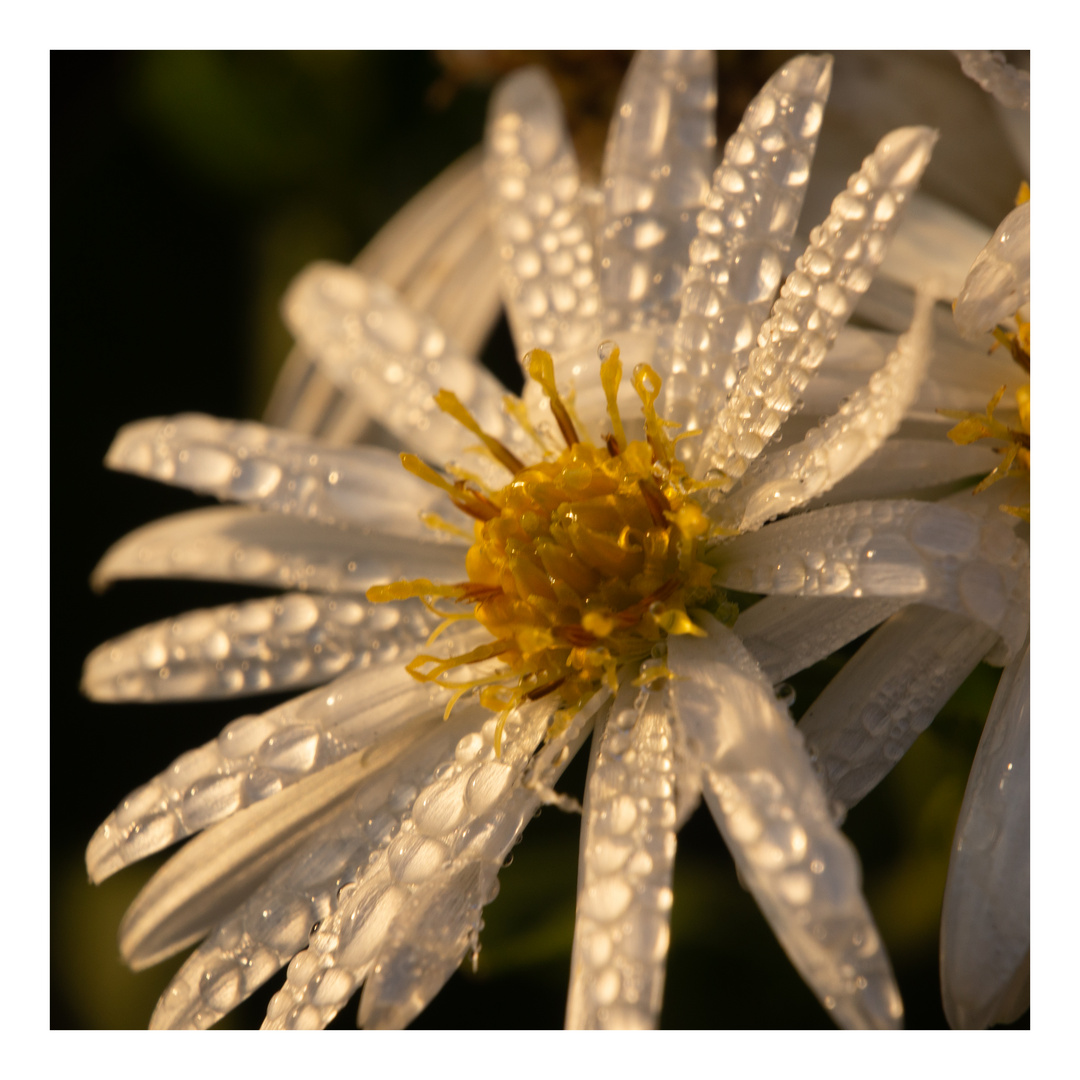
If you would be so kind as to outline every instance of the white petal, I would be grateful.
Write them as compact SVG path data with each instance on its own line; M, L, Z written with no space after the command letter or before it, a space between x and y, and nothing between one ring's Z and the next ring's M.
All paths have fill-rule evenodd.
M993 632L967 617L915 604L894 615L866 642L812 704L799 724L829 797L850 808L874 788L901 758L997 640Z
M126 426L117 434L105 460L108 467L149 477L221 499L254 505L264 510L330 525L347 524L410 537L436 537L419 519L424 510L460 517L440 490L405 471L397 454L378 447L335 448L252 422L223 421L196 413L167 418L143 420Z
M740 614L734 630L770 680L776 683L816 663L879 624L900 608L902 601L878 598L767 596Z
M1016 1019L1028 1006L1030 935L1030 647L1027 641L1022 652L1004 671L972 767L958 823L946 886L942 918L941 959L943 998L947 1017L954 1028L982 1028Z
M361 396L380 423L404 443L430 461L445 463L476 444L476 437L438 408L433 397L442 389L453 392L486 433L506 443L514 452L529 450L525 434L508 422L502 404L507 391L483 366L457 349L433 321L412 311L393 290L344 266L318 262L306 268L291 284L283 300L283 315L302 349L317 360L324 374L346 392ZM505 470L490 463L490 468L499 472L499 484L507 482ZM479 454L476 467L489 467L487 458Z
M97 591L120 579L156 577L219 580L281 588L313 589L326 592L363 593L374 584L421 577L450 582L463 580L466 545L323 526L313 522L235 507L213 507L165 517L131 532L108 550L92 574L91 583Z
M1009 319L1030 301L1030 200L1015 208L1001 223L991 239L976 259L955 305L954 314L959 331L968 339L977 340L996 325Z
M690 246L690 265L684 284L674 342L675 361L673 374L664 385L665 415L694 427L707 428L724 393L731 389L776 295L799 217L831 81L832 57L801 56L793 59L772 76L750 104L735 134L726 142L722 164L715 173Z
M402 727L441 714L450 693L432 683L418 683L400 664L354 671L327 686L293 699L262 714L242 717L227 725L218 738L181 756L166 770L127 797L96 831L85 856L91 878L98 882L125 866L272 796L371 745L373 757L384 759L396 751ZM450 629L431 650L445 655L467 651L484 632Z
M338 906L339 891L365 868L372 853L388 842L398 827L401 809L412 801L418 787L428 782L436 765L447 757L475 720L466 709L456 709L447 722L437 722L396 761L359 784L347 805L323 825L295 855L287 860L226 919L180 969L159 1001L150 1025L157 1028L205 1028L213 1024L307 946L313 925L327 919Z
M901 336L882 369L871 377L867 385L848 398L838 412L810 432L804 440L779 456L750 465L735 496L723 504L724 511L736 518L741 512L740 533L755 530L770 518L783 514L826 492L859 467L894 432L914 398L932 354L931 317L933 298L920 292L911 329Z
M104 643L92 652L84 664L82 692L97 701L153 701L241 696L312 685L328 681L354 665L400 664L404 650L414 649L432 632L438 620L418 603L374 604L364 599L293 593L191 612L145 626Z
M1003 53L987 51L957 51L956 55L960 62L963 72L1008 108L1026 110L1030 108L1030 72L1021 70L1006 61Z
M779 429L868 286L898 224L906 202L927 165L936 136L928 128L901 128L885 136L834 202L825 223L810 232L810 245L783 286L769 319L759 331L760 345L751 352L748 366L715 422L706 434L698 466L699 473L719 468L726 478L725 489L729 489Z
M985 519L954 506L912 501L878 501L843 505L796 516L764 527L757 533L720 543L709 557L717 568L716 583L736 590L769 594L891 597L940 607L975 619L997 632L1012 653L1022 645L1029 619L1029 553L1027 544L1018 538L1003 514Z
M559 355L583 347L595 349L601 338L594 235L581 195L577 160L565 125L557 90L545 72L530 67L507 78L496 90L491 101L485 141L492 224L499 247L503 292L518 358L537 346Z
M567 1029L655 1028L659 1019L670 930L671 884L676 844L675 777L671 739L663 692L640 692L627 679L621 686L606 724L594 736L583 813L575 926L566 1022Z
M861 870L853 847L833 824L831 813L799 734L759 670L733 633L711 618L704 617L708 638L669 637L670 695L676 718L699 744L706 774L705 796L741 875L796 968L840 1027L886 1028L899 1026L904 1011L889 963L861 890Z
M600 287L605 333L674 323L679 311L679 297L688 263L688 249L695 232L695 215L704 203L715 159L716 58L712 51L638 51L623 82L609 132L603 167L604 221L600 244Z

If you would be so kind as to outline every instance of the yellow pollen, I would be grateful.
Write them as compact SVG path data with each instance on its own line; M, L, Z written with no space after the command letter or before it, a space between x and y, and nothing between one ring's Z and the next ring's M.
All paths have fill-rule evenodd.
M418 655L407 668L413 676L455 690L447 710L465 692L478 691L480 704L500 714L499 736L507 713L521 703L555 693L562 699L551 732L560 730L602 684L617 690L622 669L634 676L667 635L702 635L687 608L717 610L724 600L712 584L713 570L701 558L712 524L692 495L700 488L678 460L655 405L661 389L661 377L647 364L636 367L633 382L642 403L646 439L630 440L616 404L622 369L617 345L602 344L600 373L611 429L599 447L581 436L556 386L552 357L540 349L525 357L528 373L542 388L567 446L527 465L485 433L455 396L443 390L436 399L439 406L479 437L489 453L514 475L502 490L482 492L448 480L410 454L401 457L407 469L445 491L458 507L476 519L465 565L468 581L439 585L425 579L374 587L367 592L373 602L419 597L446 620L435 633L462 616L476 619L493 637L490 643L450 660ZM455 682L447 676L456 668L488 661L498 664L492 673ZM446 612L434 606L435 599L471 606L471 614ZM650 681L667 669L654 662Z

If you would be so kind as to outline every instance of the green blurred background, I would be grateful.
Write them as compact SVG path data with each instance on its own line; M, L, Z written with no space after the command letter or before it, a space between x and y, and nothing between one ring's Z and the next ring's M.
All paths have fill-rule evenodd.
M92 567L112 541L154 518L201 504L193 495L105 471L100 463L117 427L139 417L195 410L222 416L259 417L290 341L277 315L277 301L291 277L312 258L350 260L390 216L439 171L480 140L491 80L521 55L394 53L54 53L52 60L52 484L51 1023L54 1028L141 1028L181 958L133 976L119 961L114 937L124 909L164 858L141 863L96 888L87 883L82 851L94 828L125 794L238 715L268 708L281 698L191 705L96 705L77 692L81 659L102 640L170 614L250 596L247 590L177 582L125 582L96 597L87 584ZM999 673L982 666L884 783L850 814L845 829L863 856L866 892L896 969L910 1028L944 1027L937 976L937 934L948 853L970 763ZM828 1028L831 1023L789 964L737 875L711 820L702 809L680 834L663 1025L670 1028ZM486 911L478 971L463 967L414 1027L544 1028L561 1026L569 967L580 820L548 808L532 823L501 878L502 892ZM574 114L579 153L595 160L626 54L529 54L552 67ZM784 54L723 54L719 136L726 138L755 89L780 64ZM838 655L792 681L799 715L845 658ZM223 1022L223 1026L256 1027L281 976ZM499 372L514 370L505 324L497 330L484 358ZM583 784L584 753L564 781L571 788ZM987 224L999 218L994 191L985 196ZM333 1026L355 1024L355 1001Z

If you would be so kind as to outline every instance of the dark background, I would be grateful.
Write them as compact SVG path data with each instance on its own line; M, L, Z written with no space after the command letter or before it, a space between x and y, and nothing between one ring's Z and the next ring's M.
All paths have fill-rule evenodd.
M290 340L276 316L277 299L292 276L314 257L348 261L413 193L481 138L490 79L518 58L396 52L368 54L54 53L52 60L51 197L52 479L51 828L51 1023L54 1028L143 1027L180 958L134 976L119 962L114 936L124 909L164 856L128 869L97 888L88 884L81 854L93 830L124 795L238 715L267 708L280 700L146 706L93 704L77 693L82 658L105 639L170 614L240 599L248 590L179 582L122 582L100 597L89 589L90 571L108 546L133 528L202 501L183 492L105 470L100 463L116 429L135 418L194 410L227 417L259 417ZM998 674L981 666L888 779L849 816L846 830L862 854L867 895L893 960L911 1028L944 1026L937 976L937 930L948 852L972 755ZM663 1023L666 1028L830 1027L829 1019L794 972L737 876L712 820L701 810L680 834ZM540 1028L561 1026L569 967L580 821L548 808L530 826L487 911L478 971L462 968L414 1027ZM625 55L564 54L539 58L556 67L586 161L597 156ZM783 59L783 54L722 55L720 139L727 138L751 94ZM971 210L991 225L1007 211L1011 175L978 192ZM836 657L794 681L800 713L844 658ZM222 1025L256 1026L280 975ZM487 360L500 369L513 360L504 326L488 348ZM586 755L564 782L581 786ZM355 1024L355 1001L334 1026Z

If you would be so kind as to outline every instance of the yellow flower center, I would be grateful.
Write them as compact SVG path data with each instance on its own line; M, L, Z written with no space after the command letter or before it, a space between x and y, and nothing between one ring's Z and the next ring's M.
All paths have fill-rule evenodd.
M654 407L662 381L648 364L636 367L632 382L642 402L646 439L628 440L616 402L622 371L617 345L604 343L600 373L612 430L600 447L581 437L571 411L556 390L551 355L536 349L526 357L528 371L547 396L566 448L528 466L484 432L452 393L442 390L436 399L441 408L482 438L486 451L514 475L500 490L486 490L445 479L411 455L402 455L404 467L446 491L457 506L475 519L473 543L466 556L467 582L439 585L423 579L374 587L366 594L373 602L419 597L448 621L473 617L492 634L492 642L448 661L421 654L407 666L412 675L457 690L446 712L463 693L480 687L480 703L504 717L516 704L557 692L562 702L551 733L561 729L601 684L617 689L620 669L654 658L655 665L636 678L646 681L664 674L662 640L669 634L702 634L687 610L705 606L731 618L734 610L710 585L714 571L700 557L713 525L692 495L703 486L688 476ZM488 676L457 683L445 677L454 667L495 659L500 667ZM433 606L439 597L455 601L471 609L457 614Z

